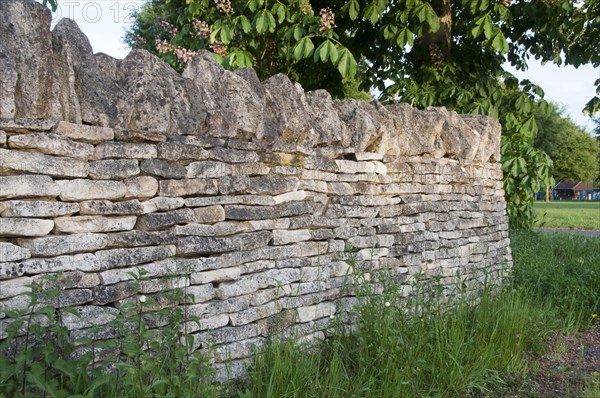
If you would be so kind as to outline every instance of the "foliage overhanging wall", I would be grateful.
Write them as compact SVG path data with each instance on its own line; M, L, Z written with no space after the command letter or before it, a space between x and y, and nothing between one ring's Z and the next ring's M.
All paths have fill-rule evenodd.
M211 341L216 362L238 370L264 338L282 329L299 337L319 335L328 326L329 316L347 310L353 298L342 286L349 267L340 258L348 241L374 269L386 268L404 284L416 273L441 274L449 284L458 272L467 277L482 269L497 269L511 263L499 154L500 124L491 118L459 115L441 108L419 111L407 105L386 106L356 101L335 101L324 91L306 93L282 74L260 83L252 70L225 71L206 53L197 56L181 76L146 51L132 51L124 61L93 53L87 39L71 20L62 20L50 34L50 11L31 0L3 0L0 4L0 320L0 334L8 321L5 312L25 307L30 284L58 271L63 273L62 305L74 307L83 317L71 317L67 327L85 334L94 325L104 328L124 304L175 287L185 287L196 299L187 309L202 322L190 330L198 348ZM143 270L148 278L138 283L131 274Z

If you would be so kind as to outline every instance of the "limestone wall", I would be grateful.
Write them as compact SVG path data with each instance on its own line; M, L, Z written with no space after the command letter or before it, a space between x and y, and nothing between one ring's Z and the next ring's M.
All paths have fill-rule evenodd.
M61 306L72 306L83 316L67 318L67 326L81 336L97 324L103 330L124 304L179 286L196 298L186 308L202 322L190 329L198 349L214 343L215 360L239 372L245 360L266 337L282 330L299 337L319 335L327 326L331 315L343 313L352 303L351 291L341 289L349 268L340 258L348 241L359 250L357 254L375 269L386 267L404 284L416 273L442 274L449 283L458 271L467 276L481 270L511 264L499 152L500 126L495 120L434 109L417 110L403 104L385 107L376 103L332 100L325 91L307 92L281 74L261 83L251 70L225 71L206 52L198 56L181 76L146 51L133 51L124 61L93 53L88 41L72 21L63 20L49 33L50 14L43 6L28 0L1 0L0 5L0 339L7 320L5 312L27 307L29 284L61 271ZM144 271L147 278L137 283L131 274Z

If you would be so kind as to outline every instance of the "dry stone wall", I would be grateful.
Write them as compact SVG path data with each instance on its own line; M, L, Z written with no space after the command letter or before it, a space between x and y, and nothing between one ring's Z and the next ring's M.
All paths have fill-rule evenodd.
M333 315L345 313L355 300L343 284L351 269L341 258L349 242L373 270L387 268L400 284L408 285L413 274L440 275L450 284L458 272L469 279L511 264L499 153L500 125L493 119L455 114L442 108L417 110L409 106L334 100L324 91L306 92L281 74L261 83L252 70L224 71L206 52L196 57L181 76L146 51L133 50L124 61L93 53L88 41L73 21L63 20L50 32L50 14L45 8L30 0L1 0L0 5L0 339L8 322L6 311L26 308L32 282L47 288L56 283L62 289L60 305L73 307L82 317L66 316L66 324L75 336L110 337L110 322L125 304L175 288L183 288L195 298L185 309L202 322L188 326L198 350L212 344L215 363L238 374L249 357L265 338L281 331L299 338L321 336ZM46 276L60 273L59 282L49 282ZM131 275L142 272L146 277L139 282Z

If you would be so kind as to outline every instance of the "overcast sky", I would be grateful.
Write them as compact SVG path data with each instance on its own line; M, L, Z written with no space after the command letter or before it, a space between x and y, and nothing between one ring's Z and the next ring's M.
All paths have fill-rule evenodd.
M126 29L131 23L130 13L142 6L144 0L59 0L59 8L53 15L53 24L63 17L73 18L88 37L95 52L102 52L117 58L124 58L129 51L123 40ZM577 69L570 67L559 67L550 64L543 66L532 59L528 72L512 71L516 76L522 79L528 79L541 86L545 92L545 98L564 106L568 114L576 123L590 131L595 127L592 120L581 112L586 102L590 100L595 94L594 81L600 77L600 69L588 66Z

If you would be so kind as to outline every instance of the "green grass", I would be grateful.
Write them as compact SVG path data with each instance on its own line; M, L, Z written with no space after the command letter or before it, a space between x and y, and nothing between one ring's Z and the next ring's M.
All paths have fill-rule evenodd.
M535 225L539 227L554 228L586 229L587 230L600 230L600 201L552 201L547 203L542 201L536 201L534 204L534 210L536 214Z

